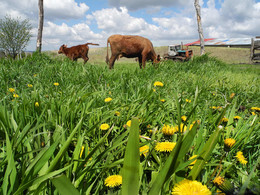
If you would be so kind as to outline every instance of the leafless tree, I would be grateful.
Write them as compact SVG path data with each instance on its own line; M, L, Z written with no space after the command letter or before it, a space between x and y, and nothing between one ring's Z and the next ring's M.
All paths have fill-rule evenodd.
M202 56L205 52L205 48L204 45L205 45L204 41L204 37L203 32L201 21L201 11L199 3L199 0L195 0L194 4L196 11L197 17L198 29L200 40L200 45L201 49L200 52Z
M39 14L39 18L38 33L37 40L36 51L39 51L41 54L42 44L42 35L43 29L44 15L43 0L38 0Z

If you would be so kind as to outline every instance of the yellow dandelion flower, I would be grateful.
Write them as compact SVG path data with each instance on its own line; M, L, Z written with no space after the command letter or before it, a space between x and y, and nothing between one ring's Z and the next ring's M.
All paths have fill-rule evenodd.
M234 147L233 146L236 142L236 140L231 138L228 138L224 140L224 143L226 147L230 148Z
M80 158L81 158L85 147L83 145L81 148L80 154Z
M13 94L14 99L15 98L18 98L20 96L17 94Z
M16 91L15 90L14 88L9 88L8 91L12 93Z
M176 132L176 128L169 125L165 125L165 123L163 127L162 126L162 131L164 135L172 135Z
M39 102L35 102L35 107L39 107Z
M223 117L221 121L224 122L228 122L228 118Z
M260 108L258 107L251 107L251 110L260 111Z
M174 148L176 144L175 142L158 142L155 147L155 150L159 152L171 152Z
M120 112L119 111L115 111L115 114L116 116L120 116Z
M126 125L129 127L131 127L131 120L127 121Z
M54 86L59 86L59 84L60 83L56 82L55 81Z
M164 99L159 100L164 103L166 100Z
M235 93L231 93L230 98L231 99L233 99L235 95Z
M163 87L164 84L162 82L158 81L154 82L154 84L155 88L156 86L161 87Z
M184 100L188 103L191 103L191 100L187 99Z
M37 75L38 74L34 74L33 77L36 77Z
M255 112L251 112L252 115L256 115L256 113Z
M143 155L145 156L143 157L146 157L149 151L149 146L147 145L140 147L139 151L140 149L140 156Z
M188 120L187 119L187 117L185 115L180 118L184 121Z
M108 124L104 123L105 124L101 124L100 128L101 130L105 130L109 129L110 126Z
M212 194L210 190L208 189L206 185L203 185L203 184L199 182L194 180L194 181L189 180L185 179L175 185L174 186L172 190L172 195L196 195L194 194L203 195L210 195Z
M237 152L236 156L235 156L240 163L244 165L247 164L248 161L246 159L241 151Z
M112 175L106 178L104 183L105 185L106 186L112 188L118 186L120 186L122 183L122 176L118 175Z
M219 176L217 177L213 180L213 182L214 184L220 186L224 183L225 180L224 177Z
M103 101L108 102L112 101L112 98L110 97L106 98L104 98L106 99Z
M209 108L212 108L210 109L217 110L221 110L223 108L220 106L213 106Z
M191 156L188 160L191 160L197 157L199 155L195 155ZM196 163L197 159L196 159L189 164L190 165L194 165Z
M30 88L32 88L34 86L31 84L26 85Z
M236 120L238 120L242 117L238 116L234 116L235 121Z
M187 130L187 126L183 126L185 125L182 123L180 125L180 132L185 132ZM179 126L177 126L179 125L175 126L175 131L179 131Z
M156 92L156 89L153 88L153 92Z

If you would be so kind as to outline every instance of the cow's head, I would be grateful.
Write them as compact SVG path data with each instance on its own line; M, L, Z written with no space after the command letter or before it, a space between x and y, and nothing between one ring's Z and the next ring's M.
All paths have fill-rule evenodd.
M157 60L156 58L157 62L160 62L161 58L159 54L157 56Z
M64 49L67 48L67 45L63 44L59 49L58 54L64 53Z
M158 64L159 63L161 59L160 55L156 55L158 56L154 55L151 59L153 64Z

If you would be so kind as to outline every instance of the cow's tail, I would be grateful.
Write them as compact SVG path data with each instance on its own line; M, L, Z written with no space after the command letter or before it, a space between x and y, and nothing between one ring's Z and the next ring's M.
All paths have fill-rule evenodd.
M87 43L84 45L95 45L99 46L99 44L91 43Z
M110 42L109 43L109 38L107 41L107 51L106 62L108 65L109 61L109 57L108 48L109 50L108 46Z

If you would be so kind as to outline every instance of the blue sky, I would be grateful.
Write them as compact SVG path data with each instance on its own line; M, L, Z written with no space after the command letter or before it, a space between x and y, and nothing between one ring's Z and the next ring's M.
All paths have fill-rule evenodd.
M194 5L194 1L190 0L92 0L44 0L44 7L45 15L43 37L43 50L57 50L62 43L71 46L81 44L88 42L98 43L102 46L106 46L106 41L109 36L113 34L131 34L140 35L150 39L155 46L167 45L176 43L193 41L198 39L197 23ZM246 38L260 35L259 25L260 23L260 0L200 0L202 19L203 32L205 38ZM35 50L37 33L38 19L38 0L0 0L0 18L3 18L6 14L23 19L29 19L33 27L32 32L33 36L26 50Z

